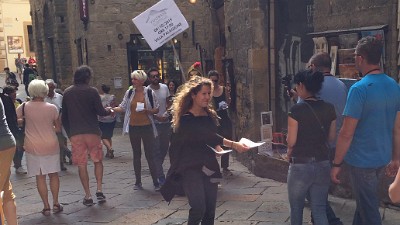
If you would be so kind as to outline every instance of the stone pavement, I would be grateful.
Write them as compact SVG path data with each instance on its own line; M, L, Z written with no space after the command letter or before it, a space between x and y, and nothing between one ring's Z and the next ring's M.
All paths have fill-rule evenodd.
M104 192L107 198L107 202L101 205L97 204L91 207L87 207L82 204L83 192L75 166L68 166L68 171L60 173L61 186L60 191L60 201L64 206L64 211L59 214L53 214L47 217L43 216L40 212L43 207L35 183L35 178L24 175L16 175L13 169L11 178L17 198L17 209L20 225L47 224L105 224L166 225L185 224L189 207L185 197L176 197L169 205L164 201L159 193L154 191L147 164L143 154L142 173L144 190L134 191L132 187L134 183L131 149L128 136L121 136L121 129L116 129L114 139L113 137L116 158L104 160ZM224 179L218 194L216 225L228 224L233 225L275 225L288 224L289 215L286 184L267 179L254 176L243 166L232 158L230 167L233 171L233 175ZM355 204L352 200L330 197L330 201L337 214L341 217L345 224L351 224ZM398 211L393 209L386 209L384 225L400 225L400 215ZM91 191L95 192L95 183L92 163L89 167L91 175ZM309 224L310 216L310 210L306 208L304 214L304 224Z

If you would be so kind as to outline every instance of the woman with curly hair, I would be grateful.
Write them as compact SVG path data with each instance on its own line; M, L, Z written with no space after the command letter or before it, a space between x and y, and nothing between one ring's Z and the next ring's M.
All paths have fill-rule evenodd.
M178 92L175 100L173 104L173 120L172 120L174 132L171 142L170 150L171 164L169 175L174 174L174 177L179 176L180 184L187 197L191 208L189 212L188 225L198 225L196 224L210 225L214 224L218 182L222 177L220 172L216 154L210 147L214 148L218 151L222 151L221 145L227 146L239 152L244 152L250 149L247 146L241 143L229 140L217 134L218 117L211 104L213 85L210 79L197 76L193 76ZM171 182L166 182L162 189L162 194L167 201L171 200L177 189L168 186ZM165 197L173 191L171 199Z

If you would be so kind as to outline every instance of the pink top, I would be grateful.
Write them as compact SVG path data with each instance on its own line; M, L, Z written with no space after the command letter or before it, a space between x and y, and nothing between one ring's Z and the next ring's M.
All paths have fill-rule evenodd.
M59 114L56 106L46 102L37 102L32 101L25 103L25 132L24 147L27 152L31 154L39 156L50 155L58 154L60 152L59 145L54 126L55 121L58 119ZM22 119L22 105L17 108L17 117Z

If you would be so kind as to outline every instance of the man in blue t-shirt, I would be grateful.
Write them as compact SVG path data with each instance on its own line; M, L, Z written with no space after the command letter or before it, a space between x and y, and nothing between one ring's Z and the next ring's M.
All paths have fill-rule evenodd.
M344 161L349 167L350 176L354 195L357 205L353 220L353 225L381 225L381 219L379 211L379 207L378 186L381 172L387 164L387 175L394 175L398 168L400 151L400 87L392 78L381 72L380 64L381 54L383 46L381 41L373 37L364 37L359 41L355 51L355 64L357 69L363 74L364 78L352 86L349 91L346 105L343 114L344 116L343 125L338 137L336 148L336 152L331 173L332 182L340 183L338 176L340 172L340 167Z

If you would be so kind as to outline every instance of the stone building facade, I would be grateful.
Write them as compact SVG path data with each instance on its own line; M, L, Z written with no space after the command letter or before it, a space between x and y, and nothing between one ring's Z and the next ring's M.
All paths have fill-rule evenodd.
M328 40L329 44L337 44L341 47L340 38L342 34L353 34L359 38L363 36L365 32L375 32L380 31L383 35L383 39L385 44L383 62L383 67L385 72L397 80L399 72L398 67L400 63L398 63L398 48L399 44L398 39L398 10L399 0L372 0L362 1L362 5L359 1L329 0L322 0L320 1L315 1L314 9L314 24L316 36L325 36Z
M231 86L232 103L230 107L234 126L234 138L246 137L256 141L261 140L260 127L260 112L273 111L274 131L280 132L285 130L288 110L292 103L287 97L283 82L290 79L299 69L304 69L308 60L314 52L313 37L324 37L333 43L338 44L340 34L356 33L361 36L359 28L363 27L362 31L383 29L385 33L386 49L384 69L393 76L398 74L397 60L397 0L364 0L361 7L358 1L328 0L315 1L311 0L294 1L290 0L239 0L235 1L213 0L197 0L193 5L187 0L175 0L190 26L185 32L177 36L175 41L184 74L195 61L201 61L205 72L214 68L222 72L224 84ZM71 84L73 69L82 64L86 64L94 68L94 77L92 85L109 84L120 99L129 85L129 73L134 69L146 68L149 64L166 65L168 69L162 71L166 78L179 79L181 73L174 62L177 55L173 54L170 43L155 52L150 51L131 19L157 2L157 0L30 0L39 72L44 77L54 77L64 88ZM287 163L258 155L256 150L237 156L252 171L258 175L284 181L287 173ZM86 22L81 19L82 4L88 8ZM115 78L121 78L122 88L114 88Z
M225 76L221 80L227 82L231 86L234 103L231 108L235 127L235 138L246 137L256 140L260 140L260 112L274 110L274 84L273 71L270 66L272 62L270 48L274 46L273 41L269 35L271 6L260 0L249 0L225 2L221 0L207 1L197 1L194 5L185 0L181 0L176 2L191 27L176 37L177 46L184 73L196 61L202 61L204 72L214 68L220 71ZM166 45L163 53L151 52L149 48L145 49L141 36L131 19L157 2L156 0L139 0L135 1L121 0L73 0L69 1L59 0L30 0L37 53L39 74L47 78L54 78L64 88L71 84L73 69L82 64L87 64L94 69L93 85L98 86L103 83L113 85L114 78L122 77L122 89L111 89L120 99L129 85L129 72L140 67L140 63L131 62L137 60L140 54L144 55L144 60L148 57L158 58L158 54L165 54L171 47ZM81 20L80 13L83 1L88 9L88 19L87 23Z
M11 71L16 71L15 60L18 54L21 54L21 58L28 60L30 56L34 58L36 53L33 50L31 33L32 27L31 18L29 14L30 9L29 0L0 0L0 68L2 72L4 67L9 67Z
M120 97L129 85L129 74L135 69L147 69L151 66L160 65L160 60L165 63L176 62L170 43L166 45L160 51L152 52L144 41L136 27L132 22L133 18L157 2L153 0L139 0L135 1L121 0L74 0L70 1L58 0L30 0L31 10L37 49L39 73L44 77L56 79L64 88L71 84L73 71L78 65L86 64L92 67L94 71L93 85L98 86L103 83L111 85L113 93ZM185 75L190 65L197 61L202 61L204 65L207 60L213 60L213 52L216 47L215 45L211 15L212 11L206 3L191 4L187 1L176 1L191 26L192 27L176 37L176 47ZM180 79L180 72L176 63L169 67L171 76ZM88 17L87 21L82 21L81 12L83 5L87 8ZM122 78L122 88L113 89L115 78ZM144 61L143 65L140 64L140 60Z

